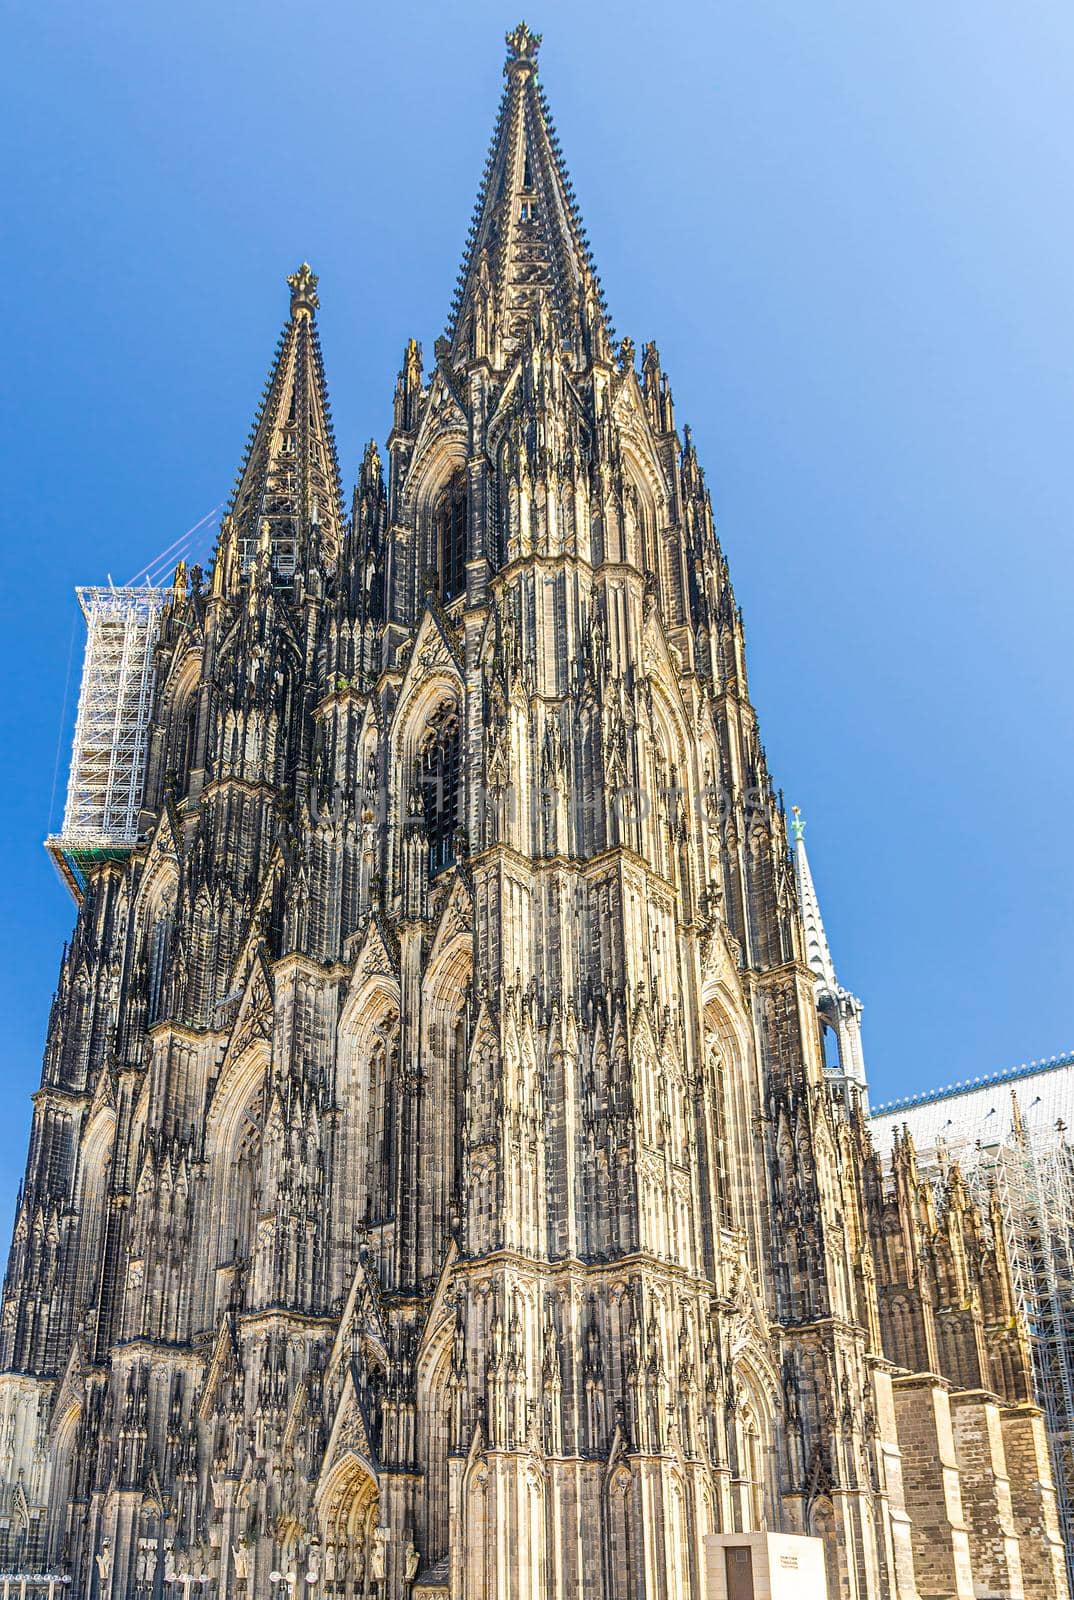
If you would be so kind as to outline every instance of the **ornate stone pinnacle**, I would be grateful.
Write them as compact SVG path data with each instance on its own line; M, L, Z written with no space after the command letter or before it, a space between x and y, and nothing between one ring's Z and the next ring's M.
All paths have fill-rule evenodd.
M319 307L317 292L318 276L312 272L308 262L303 262L297 270L288 277L287 281L291 289L291 310L292 316L302 311L311 313Z
M508 58L505 71L521 68L535 71L538 52L542 36L531 31L524 20L517 27L505 35L508 48Z

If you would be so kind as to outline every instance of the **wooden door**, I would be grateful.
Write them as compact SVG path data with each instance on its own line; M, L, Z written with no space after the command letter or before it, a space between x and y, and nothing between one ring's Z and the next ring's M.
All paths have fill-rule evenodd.
M736 1547L728 1546L725 1550L725 1564L727 1600L754 1600L754 1590L751 1548L747 1546Z

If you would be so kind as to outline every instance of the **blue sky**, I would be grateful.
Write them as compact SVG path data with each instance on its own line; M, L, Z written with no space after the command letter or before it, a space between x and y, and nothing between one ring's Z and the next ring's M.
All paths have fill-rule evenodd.
M682 421L693 425L747 624L752 686L774 774L808 819L811 858L841 979L864 999L867 1057L876 1100L1074 1046L1071 849L1071 442L1074 417L1073 13L1068 5L1002 0L755 0L665 7L546 1L526 19L544 34L542 73L618 331L659 342ZM64 707L76 583L124 580L228 494L287 304L285 276L305 256L322 276L320 322L344 475L351 482L366 438L386 436L395 373L408 335L430 346L443 325L500 92L504 33L518 15L486 1L398 6L190 0L183 7L6 3L0 83L5 250L0 610L4 871L0 878L0 1222L5 1225L20 1171L52 986L73 910L39 844L60 811L75 675Z

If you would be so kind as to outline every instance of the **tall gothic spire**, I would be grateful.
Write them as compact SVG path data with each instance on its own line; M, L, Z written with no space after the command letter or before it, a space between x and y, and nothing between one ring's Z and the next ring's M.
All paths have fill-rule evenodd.
M537 56L541 39L522 22L506 36L508 55L504 70L507 79L467 243L448 331L452 357L456 361L485 356L496 366L504 365L521 342L542 298L547 299L564 341L604 355L612 339L603 300L545 98L537 77Z
M281 337L251 435L230 511L242 569L248 571L267 527L274 578L285 582L311 558L332 564L339 554L344 524L343 502L321 351L315 323L318 279L305 261L287 280L291 290L290 317Z
M983 1593L1070 1600L1046 1448L996 1211L986 1232L962 1188L939 1207L906 1139L887 1179L861 1116L862 1100L856 1001L837 988L797 825L815 972L804 966L786 836L746 685L744 635L693 441L678 439L657 350L608 352L609 333L535 80L536 39L522 26L509 39L508 86L453 328L427 378L416 342L406 347L385 474L375 445L366 450L344 539L335 459L314 324L316 281L304 265L218 551L210 596L181 570L147 652L112 628L152 726L125 725L145 756L134 849L93 865L60 973L0 1310L0 1572L55 1576L95 1600L144 1600L166 1580L248 1598L287 1568L303 1594L428 1595L604 1600L699 1593L699 1541L733 1521L767 1564L769 1529L820 1522L811 1545L856 1600Z
M813 973L834 993L838 987L834 965L821 915L818 898L812 876L805 843L805 823L796 805L792 810L791 829L794 843L795 863L805 942L806 961Z

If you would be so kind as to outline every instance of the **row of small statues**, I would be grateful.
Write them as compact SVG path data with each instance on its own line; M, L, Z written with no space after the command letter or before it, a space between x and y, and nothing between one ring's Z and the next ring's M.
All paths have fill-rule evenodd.
M180 1572L176 1564L176 1552L169 1540L164 1549L164 1581L181 1584L186 1594L194 1583L204 1585L211 1581L209 1573L203 1569ZM323 1579L333 1581L336 1577L334 1551L327 1552L322 1566L320 1549L315 1543L309 1551L307 1569L304 1575L306 1586L314 1586ZM383 1580L385 1573L385 1548L390 1538L390 1530L379 1527L373 1530L369 1559L368 1578L374 1582ZM244 1541L231 1547L234 1572L239 1581L249 1578L253 1547ZM102 1588L106 1585L111 1574L112 1552L110 1541L106 1540L95 1559ZM404 1578L409 1583L416 1578L420 1562L419 1552L410 1538L404 1556ZM295 1589L298 1575L297 1568L286 1572L274 1571L269 1574L272 1584L285 1584L289 1593ZM146 1540L143 1554L148 1562L155 1554L156 1545Z

